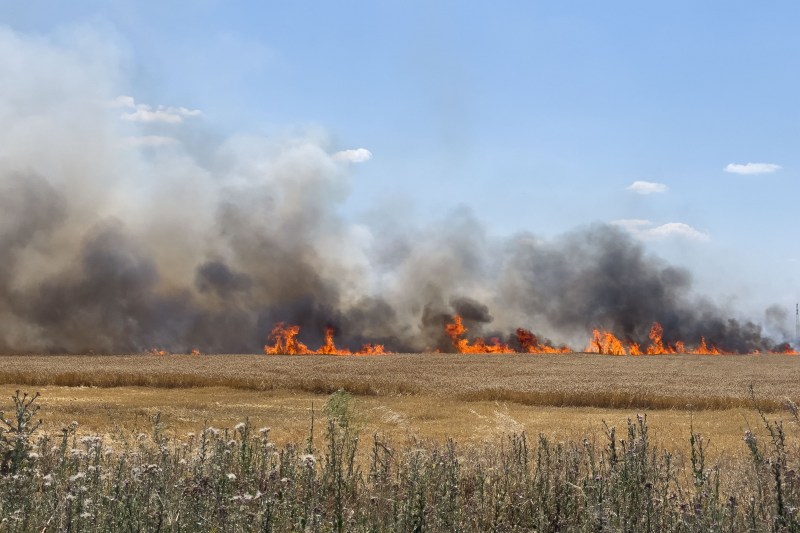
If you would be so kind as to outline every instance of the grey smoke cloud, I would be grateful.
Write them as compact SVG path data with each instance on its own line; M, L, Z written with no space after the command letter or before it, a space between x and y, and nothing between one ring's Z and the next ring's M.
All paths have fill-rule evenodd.
M580 229L548 242L524 234L504 240L488 236L482 223L468 210L458 208L424 229L400 218L397 224L353 225L337 213L351 186L348 168L317 132L293 138L232 137L225 140L206 133L202 116L169 124L171 136L197 142L157 142L150 124L123 120L107 103L124 93L121 54L101 35L64 35L57 41L28 37L0 27L0 98L0 250L0 352L138 352L156 347L174 351L259 352L275 322L300 324L304 343L318 344L327 325L338 330L337 342L355 348L365 341L383 343L393 350L449 349L441 327L455 313L461 313L472 334L507 336L520 326L543 332L559 341L587 335L590 327L602 326L641 341L653 320L663 321L667 335L698 342L700 333L729 349L763 349L772 345L755 323L729 320L716 306L694 294L689 271L663 263L618 228L601 225ZM170 149L153 150L153 145L168 144ZM150 136L151 142L129 142Z

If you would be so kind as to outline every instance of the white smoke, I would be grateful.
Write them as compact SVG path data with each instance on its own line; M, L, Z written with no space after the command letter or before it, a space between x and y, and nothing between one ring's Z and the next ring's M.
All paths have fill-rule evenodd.
M379 227L348 222L338 213L351 188L348 163L366 162L372 154L363 148L332 153L325 137L316 131L290 139L237 135L220 140L203 132L211 128L202 112L173 102L169 107L139 103L125 82L124 55L110 39L85 27L59 33L58 37L28 36L0 27L0 230L0 352L139 351L153 347L210 352L258 352L275 321L300 324L310 345L330 325L351 348L365 341L386 343L390 349L449 348L441 327L454 312L462 313L471 332L504 335L518 325L544 331L548 336L583 331L597 324L635 337L662 313L674 318L673 330L691 336L704 324L722 339L734 339L739 347L762 346L760 331L755 325L724 322L713 305L696 305L690 291L690 274L645 256L642 247L617 228L602 226L583 229L547 244L526 234L509 239L490 238L471 212L460 209L421 229L402 216ZM637 225L640 235L703 237L688 226L673 223L654 227Z

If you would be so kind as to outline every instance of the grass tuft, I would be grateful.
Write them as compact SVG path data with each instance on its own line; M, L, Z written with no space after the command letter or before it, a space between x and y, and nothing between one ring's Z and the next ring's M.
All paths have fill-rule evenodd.
M623 390L590 392L582 391L523 391L498 388L484 389L460 394L457 398L463 401L486 401L509 402L532 406L571 407L589 407L619 409L665 410L721 410L755 407L765 412L775 412L783 409L785 402L767 398L752 399L735 397L709 396L668 396L645 392Z
M109 442L101 435L80 435L77 422L65 427L56 435L38 434L36 395L15 393L0 429L0 531L254 531L576 531L581 532L800 531L800 452L796 440L798 420L796 405L788 422L770 419L758 410L768 438L745 433L746 458L737 463L712 464L706 454L709 438L691 430L679 455L659 449L650 439L647 415L636 415L620 428L607 425L604 440L556 440L517 432L467 448L451 440L398 445L377 434L362 441L357 400L346 391L335 391L323 407L324 438L276 446L269 428L253 428L247 419L232 428L205 427L181 440L166 436L160 415L151 416L151 430L124 442Z

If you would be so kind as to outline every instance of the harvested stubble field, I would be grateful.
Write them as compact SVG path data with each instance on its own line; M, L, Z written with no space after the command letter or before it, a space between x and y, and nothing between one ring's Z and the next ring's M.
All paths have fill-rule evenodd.
M781 409L785 399L800 400L800 358L789 356L694 356L618 357L589 354L551 355L501 355L399 354L373 357L226 355L26 356L7 356L0 358L0 394L6 398L17 388L41 391L44 419L54 429L77 419L86 432L109 433L146 430L151 415L160 412L168 428L177 436L209 424L228 428L248 416L254 424L271 426L276 440L300 442L307 433L313 405L321 406L328 394L342 388L357 396L366 432L381 432L396 438L444 439L451 436L460 442L481 441L498 434L524 430L531 434L543 433L560 439L600 434L604 421L619 426L638 412L648 411L655 438L666 447L683 449L691 428L713 437L712 454L742 453L741 438L746 429L760 430L749 388L752 384L759 409L773 412Z

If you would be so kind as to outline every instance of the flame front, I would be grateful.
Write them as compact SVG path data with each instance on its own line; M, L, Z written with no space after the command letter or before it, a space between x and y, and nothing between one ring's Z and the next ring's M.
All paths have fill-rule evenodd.
M516 333L517 341L520 346L522 351L526 353L568 353L572 351L568 346L562 346L557 348L550 345L541 343L535 334L534 334L529 330L522 328L517 328Z
M463 324L462 318L458 315L453 317L453 322L445 325L445 332L450 339L454 347L458 353L516 353L507 344L501 343L497 337L491 339L489 344L483 338L479 337L472 342L464 337L468 330Z
M311 350L297 338L301 328L296 325L287 326L283 323L279 323L274 326L270 335L273 345L264 345L264 352L268 355L382 355L388 353L383 345L367 343L360 350L353 352L347 349L338 349L334 342L335 329L331 327L325 329L325 343L316 351Z
M593 330L586 352L618 356L664 355L677 354L725 355L735 353L726 351L701 337L699 343L690 349L684 341L676 341L671 344L664 341L664 327L658 322L654 322L648 332L649 344L644 346L632 340L619 338L613 332L599 328ZM463 354L503 354L514 353L549 354L570 353L575 351L567 345L554 346L548 341L542 341L528 329L518 328L515 333L516 349L495 336L487 340L480 336L470 340L467 335L468 331L461 316L455 315L452 320L444 325L444 333L450 341L455 352ZM381 355L389 353L382 344L365 343L359 351L352 351L346 348L338 348L334 342L335 330L330 327L326 328L324 342L318 350L312 350L299 340L300 326L277 323L273 328L270 335L271 344L264 346L264 353L271 355ZM800 355L787 343L780 345L771 353L791 355ZM151 353L166 353L154 349Z
M644 354L651 355L687 354L716 355L728 355L733 353L723 350L712 344L707 343L706 339L702 337L699 345L693 349L688 350L684 341L677 341L672 345L665 343L663 339L664 331L663 326L658 322L654 322L650 329L648 336L651 342L643 351L638 343L631 341L623 341L609 331L598 329L593 330L592 340L586 350L587 352L611 355L640 355ZM775 353L791 353L790 351L782 350Z

